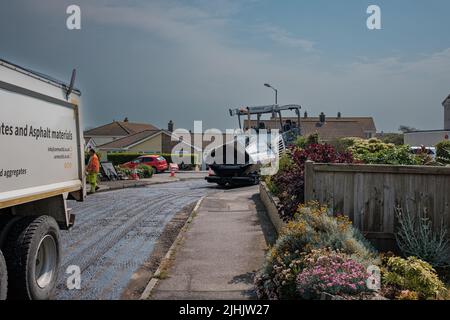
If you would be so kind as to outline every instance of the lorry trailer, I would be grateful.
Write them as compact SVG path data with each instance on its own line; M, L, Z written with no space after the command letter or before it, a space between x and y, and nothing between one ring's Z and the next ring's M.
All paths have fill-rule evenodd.
M80 111L81 107L81 92L74 87L75 69L69 85L48 76L0 59L0 295L0 299L31 299L42 300L51 298L55 287L58 274L61 252L59 236L60 230L69 230L76 219L67 206L67 199L83 201L85 196L84 165L84 141L82 136Z

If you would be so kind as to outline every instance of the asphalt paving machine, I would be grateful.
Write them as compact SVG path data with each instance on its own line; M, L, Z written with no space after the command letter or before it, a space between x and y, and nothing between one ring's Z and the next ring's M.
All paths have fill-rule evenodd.
M229 110L230 116L238 116L239 127L232 139L219 147L206 152L205 161L209 168L209 174L205 179L210 183L215 183L221 186L231 186L229 187L252 185L258 184L267 166L273 166L277 161L279 157L286 149L290 145L294 143L298 136L302 135L300 111L301 106L292 104L282 106L276 105L245 107ZM294 112L296 116L296 122L290 118L284 119L282 115L282 111L287 111ZM261 120L262 116L268 114L272 115L270 120ZM242 127L242 118L247 117L246 128ZM256 120L252 120L252 116L256 116ZM274 172L267 169L266 172Z

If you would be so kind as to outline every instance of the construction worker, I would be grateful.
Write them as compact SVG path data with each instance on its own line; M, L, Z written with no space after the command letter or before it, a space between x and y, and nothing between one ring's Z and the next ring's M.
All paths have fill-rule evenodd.
M88 182L91 186L90 194L91 193L95 193L96 190L98 190L97 183L97 176L99 172L100 166L99 160L94 149L90 149L89 152L90 158L86 169L87 173L87 178Z

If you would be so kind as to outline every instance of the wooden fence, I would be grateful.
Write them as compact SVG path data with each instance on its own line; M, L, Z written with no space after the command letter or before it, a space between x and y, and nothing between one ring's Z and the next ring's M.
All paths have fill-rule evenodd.
M444 167L416 166L366 165L331 164L319 164L308 161L305 168L305 202L316 200L327 205L336 214L343 214L349 217L357 228L380 250L396 250L395 233L398 227L396 208L401 208L411 214L424 216L432 220L434 229L439 228L443 222L450 235L450 168Z

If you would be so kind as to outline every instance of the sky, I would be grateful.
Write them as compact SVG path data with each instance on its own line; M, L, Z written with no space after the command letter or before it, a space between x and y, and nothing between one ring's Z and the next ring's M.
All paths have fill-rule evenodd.
M127 1L107 0L2 0L0 10L0 57L69 82L71 70L77 68L76 86L82 90L84 127L89 128L128 117L130 121L151 123L165 129L169 120L173 120L177 128L192 129L194 120L203 120L203 128L235 128L238 121L228 115L228 109L242 106L271 104L275 100L273 91L263 86L267 81L279 90L279 104L299 104L312 116L322 112L333 117L339 112L344 116L373 116L379 131L396 132L401 124L421 129L441 129L443 125L443 100L450 92L450 27L448 20L450 0L371 0L278 0L131 0ZM381 10L382 30L369 30L366 25L368 5L378 5ZM81 7L81 30L68 30L66 9L71 3Z

